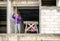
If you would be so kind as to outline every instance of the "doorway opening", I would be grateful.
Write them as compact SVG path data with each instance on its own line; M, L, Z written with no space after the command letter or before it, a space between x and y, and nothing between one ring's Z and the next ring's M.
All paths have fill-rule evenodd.
M7 23L6 17L7 19L7 12L5 7L0 7L0 33L6 33L7 31L7 24L6 21Z
M23 22L27 23L25 22L32 23L36 23L37 21L38 25L37 23L37 29L38 31L36 32L31 32L27 31L27 33L37 33L38 32L39 34L39 12L39 8L21 8L23 9L19 8L18 9L18 10L20 13L22 17ZM25 34L25 30L26 24L23 25L25 26L21 28L21 32L22 30ZM29 25L26 26L29 27ZM30 25L32 25L31 23Z

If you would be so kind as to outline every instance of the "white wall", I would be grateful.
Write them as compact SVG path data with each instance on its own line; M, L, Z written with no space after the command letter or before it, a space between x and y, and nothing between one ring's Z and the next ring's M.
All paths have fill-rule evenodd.
M57 0L57 6L60 6L60 0Z
M42 34L46 33L44 34L51 34L55 33L56 34L60 33L60 13L55 9L50 9L52 10L46 9L42 9L41 12L40 17L41 15L41 18L40 23L41 21L40 25L40 29L41 29L40 33Z

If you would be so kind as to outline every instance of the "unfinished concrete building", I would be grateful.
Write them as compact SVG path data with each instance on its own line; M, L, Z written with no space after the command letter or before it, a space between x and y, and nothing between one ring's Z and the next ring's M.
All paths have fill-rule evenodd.
M0 38L1 41L8 41L6 40L11 41L60 41L60 34L59 36L60 32L60 0L0 0L0 33L3 33L1 34L0 35L1 35ZM14 32L14 24L12 20L11 19L11 15L13 14L14 10L18 10L21 14L23 21L23 25L21 29L22 29L21 32L22 33L16 34ZM33 34L34 33L27 33L26 30L27 29L29 24L31 24L34 23L37 27L37 33Z

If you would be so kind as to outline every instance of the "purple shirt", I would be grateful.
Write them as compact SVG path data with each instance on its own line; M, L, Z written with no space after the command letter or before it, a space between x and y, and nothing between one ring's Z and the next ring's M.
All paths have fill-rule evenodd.
M15 23L20 24L21 22L21 16L18 16L16 20L16 17L13 13L12 17L15 21Z

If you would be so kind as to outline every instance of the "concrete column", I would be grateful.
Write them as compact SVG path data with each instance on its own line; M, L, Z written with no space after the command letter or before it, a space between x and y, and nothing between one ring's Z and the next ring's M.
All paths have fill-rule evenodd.
M41 0L39 0L39 33L41 32L41 26L40 25L41 25L40 21L41 17L41 10L40 12L41 8Z
M10 18L11 10L11 0L7 0L7 33L10 34L11 32L10 22Z
M56 0L57 7L58 6L60 6L60 0Z
M14 9L12 4L11 6L11 10L10 19L10 23L11 27L10 25L11 29L11 33L14 33L15 31L15 27L14 18L13 20L12 16L14 12ZM12 2L11 1L11 3L12 3Z

